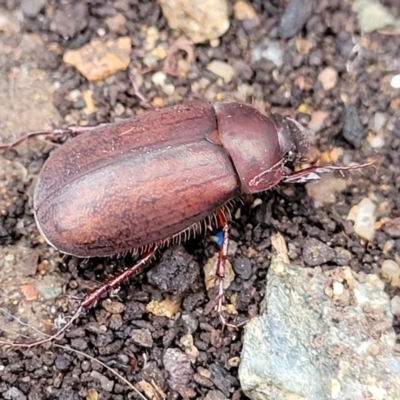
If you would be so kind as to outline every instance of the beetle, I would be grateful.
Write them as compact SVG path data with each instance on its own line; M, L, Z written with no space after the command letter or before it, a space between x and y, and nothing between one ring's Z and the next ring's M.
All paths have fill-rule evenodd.
M48 243L60 252L79 257L110 256L131 251L141 254L139 262L122 274L112 278L87 295L81 305L80 311L91 304L105 292L118 285L129 276L137 273L153 255L157 248L180 236L185 232L199 232L204 221L214 216L222 235L216 275L220 282L218 310L221 317L224 269L228 245L228 210L230 202L244 194L253 194L268 190L281 183L294 183L317 179L321 173L337 170L346 170L364 167L370 163L347 167L314 166L294 172L290 167L305 157L309 148L308 131L293 119L277 114L265 115L250 105L233 102L210 103L195 101L157 110L134 117L89 128L72 127L67 129L32 133L25 136L35 136L41 133L69 133L76 136L51 153L39 174L33 197L34 216L39 230Z

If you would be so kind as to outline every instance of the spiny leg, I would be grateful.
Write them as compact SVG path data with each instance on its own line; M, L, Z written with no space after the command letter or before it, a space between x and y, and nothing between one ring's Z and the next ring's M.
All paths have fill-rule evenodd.
M223 314L223 303L225 298L224 291L225 263L227 259L229 239L229 227L226 215L222 209L217 211L216 215L218 226L221 230L222 236L217 264L216 273L216 278L218 281L218 294L217 298L218 302L217 307L217 312L221 322L223 326L227 326L237 328L246 323L246 321L242 322L238 324L234 324L228 323L226 319Z
M84 310L91 306L95 302L105 293L110 291L118 286L127 279L139 273L153 256L158 246L154 246L152 249L142 253L141 258L136 264L119 274L110 278L86 295L79 305L79 307L65 325L52 335L49 335L42 339L29 343L17 343L6 340L0 340L0 346L5 345L15 348L31 348L51 342L52 342L60 338L69 328L82 314Z

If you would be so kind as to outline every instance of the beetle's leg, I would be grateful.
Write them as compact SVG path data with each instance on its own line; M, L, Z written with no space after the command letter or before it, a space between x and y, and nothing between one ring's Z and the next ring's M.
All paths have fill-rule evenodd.
M72 126L65 129L58 129L35 131L28 132L19 138L12 142L0 144L0 150L7 149L11 148L19 144L28 139L33 138L39 136L56 136L67 135L73 137L75 137L87 131L94 129L96 127L90 127Z
M81 304L82 308L87 308L100 298L103 294L110 291L115 288L119 286L126 280L132 276L138 274L145 266L155 253L157 246L154 246L152 249L147 251L141 255L141 259L134 265L128 269L117 275L110 278L86 295Z
M75 312L65 325L52 335L48 335L44 338L30 343L17 343L10 341L0 339L0 346L5 345L14 348L31 348L51 342L52 342L60 338L79 317L83 313L85 309L92 305L96 301L106 292L111 290L120 285L122 282L130 277L139 273L155 253L157 246L154 246L152 249L143 253L140 260L134 265L122 273L111 278L86 295Z
M218 225L221 230L222 236L217 264L216 273L216 278L218 281L218 294L217 298L218 302L217 307L217 312L221 322L223 326L227 326L236 328L244 324L246 321L239 324L232 324L227 322L223 314L222 308L225 297L224 292L224 288L225 266L227 258L229 239L229 227L227 218L223 210L219 209L216 214Z
M326 173L334 171L342 171L355 170L367 167L375 164L376 160L374 160L363 164L359 164L350 166L314 166L297 171L293 173L282 178L282 182L287 183L304 183L312 180L316 180L320 179L320 174Z

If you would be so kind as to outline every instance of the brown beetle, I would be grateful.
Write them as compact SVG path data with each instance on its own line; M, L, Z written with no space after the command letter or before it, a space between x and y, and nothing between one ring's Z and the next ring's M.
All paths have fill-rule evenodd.
M26 135L31 137L41 133L71 133L77 135L52 153L41 170L34 194L34 213L39 230L48 243L61 252L80 257L108 256L136 250L143 257L137 264L117 277L110 279L86 297L76 314L62 331L78 317L82 309L93 303L104 292L120 284L123 280L139 271L158 247L187 231L199 232L203 220L214 214L223 234L216 275L220 280L219 305L218 310L220 314L223 295L222 283L228 243L228 230L226 208L230 201L245 193L256 193L270 189L281 182L294 183L319 178L319 174L336 169L345 170L363 167L369 164L346 167L314 167L294 172L287 165L304 158L308 149L307 131L291 118L275 115L265 116L250 105L235 103L217 103L193 102L185 104L150 112L140 116L91 128L71 128L66 131L36 132Z
M242 193L255 193L267 190L284 180L286 175L285 164L305 155L308 145L303 129L291 120L276 116L267 117L249 105L234 103L218 103L212 106L201 101L150 112L135 118L97 127L80 135L53 152L45 164L39 176L34 195L34 210L37 224L42 234L50 244L61 252L80 257L107 256L161 243L186 229L196 229L198 223Z

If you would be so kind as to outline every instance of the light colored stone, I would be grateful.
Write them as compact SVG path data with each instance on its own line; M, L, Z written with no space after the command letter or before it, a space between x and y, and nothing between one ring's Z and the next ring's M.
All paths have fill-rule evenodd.
M400 89L400 74L396 74L398 75L394 75L391 80L390 85L393 87L391 88Z
M255 47L251 52L251 57L253 62L257 62L263 59L268 60L272 62L279 68L283 65L283 60L284 52L279 43L270 41L267 41L264 46Z
M195 2L188 0L159 0L162 11L171 29L182 31L193 43L200 43L216 39L223 35L229 28L228 9L226 0L221 0L217 1L211 0L198 0Z
M375 231L375 227L374 227L376 219L375 213L376 209L376 205L373 201L368 198L363 198L360 203L352 207L346 219L354 221L354 231L363 239L368 241L372 241Z
M248 3L244 1L240 0L235 3L234 8L234 18L240 21L251 20L256 22L259 23L259 18L256 12L252 6Z
M358 21L361 28L364 32L370 32L381 29L396 26L396 19L387 8L382 5L379 0L355 0L352 6L352 10L356 12Z
M319 207L325 204L331 204L335 203L336 199L336 193L340 193L342 191L347 187L346 180L342 178L337 178L330 174L324 174L326 175L321 175L321 179L309 182L306 185L307 194L315 200L315 206Z
M234 68L230 65L222 61L216 60L214 60L208 64L206 68L208 70L218 76L224 79L225 83L230 83L234 75Z
M400 284L400 267L395 261L388 259L390 260L385 260L382 264L381 269L381 273L382 275L388 283L392 286L399 286Z
M77 68L80 73L85 76L88 80L93 81L103 80L119 71L126 70L130 61L131 45L131 41L129 37L122 37L115 40L109 40L105 42L98 39L94 39L88 44L77 50L70 50L66 52L63 58L64 62Z
M331 67L326 67L326 68L322 70L318 76L318 80L322 83L323 89L327 91L333 89L336 85L338 81L338 75L337 70Z
M375 275L365 275L364 283L347 267L336 268L322 273L317 269L285 264L275 255L268 270L266 294L261 306L260 316L250 320L245 329L244 342L239 371L241 386L245 394L253 400L318 400L341 399L364 400L368 398L391 400L400 399L400 357L395 351L396 335L392 326L393 319L388 296L384 290L384 283ZM333 291L337 290L338 283L347 284L350 300L345 304L327 296L325 290L333 285Z
M207 290L219 284L219 282L216 278L216 271L219 253L215 253L213 257L209 258L207 262L204 267L204 279L205 285ZM223 283L224 289L228 288L235 278L235 274L232 267L231 263L226 259L225 268L225 275Z
M391 302L391 307L392 313L396 316L400 316L400 296L397 295L392 298L390 304Z

